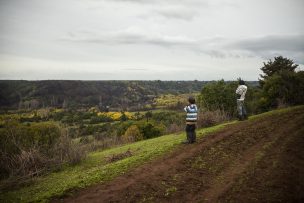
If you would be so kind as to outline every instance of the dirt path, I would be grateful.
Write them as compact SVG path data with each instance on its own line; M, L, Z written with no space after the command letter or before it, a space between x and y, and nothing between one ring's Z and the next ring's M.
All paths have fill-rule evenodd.
M256 202L260 197L271 201L290 200L301 200L301 196L286 198L290 189L304 190L303 182L294 187L295 181L303 181L303 174L300 180L296 178L304 169L304 139L303 135L304 129L304 107L299 110L289 113L267 117L253 121L245 121L227 127L223 130L199 140L197 144L181 146L169 154L135 169L124 175L119 177L108 183L90 187L79 192L73 196L65 199L55 201L62 202L201 202L236 201L241 199L245 202ZM281 189L287 181L276 181L280 177L286 177L290 170L294 170L288 181L289 188ZM287 155L296 161L292 168L286 166ZM274 171L278 165L280 169L271 179L264 172ZM271 193L263 192L265 188L270 189L262 183L266 179L271 186ZM300 144L293 150L287 150L295 144ZM275 196L275 192L287 193ZM245 191L250 186L251 193ZM239 191L242 191L245 195L241 195ZM257 187L256 192L253 190Z

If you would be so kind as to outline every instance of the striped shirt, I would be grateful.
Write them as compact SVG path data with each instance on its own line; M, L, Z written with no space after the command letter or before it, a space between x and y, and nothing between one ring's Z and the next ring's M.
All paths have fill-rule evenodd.
M187 106L183 109L187 112L186 119L187 124L195 124L197 121L197 117L198 109L196 105L197 104L192 104Z

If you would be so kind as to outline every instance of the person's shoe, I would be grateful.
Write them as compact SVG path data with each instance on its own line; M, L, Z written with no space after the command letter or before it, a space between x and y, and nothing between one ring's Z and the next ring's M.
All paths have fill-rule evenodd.
M191 143L187 140L183 141L182 140L182 144L189 144Z

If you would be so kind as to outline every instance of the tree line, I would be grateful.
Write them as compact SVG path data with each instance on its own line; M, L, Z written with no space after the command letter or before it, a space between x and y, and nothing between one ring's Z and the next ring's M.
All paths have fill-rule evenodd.
M260 69L264 73L260 74L259 85L255 86L247 83L249 87L246 96L246 103L249 113L255 114L267 111L274 108L304 104L304 71L298 70L297 69L299 65L294 63L291 59L286 58L282 56L278 56L273 59L263 63L263 65ZM202 88L201 93L198 98L201 107L210 110L220 109L226 112L231 116L235 116L236 112L236 97L235 90L238 85L238 81L226 82L224 80L220 80L207 84Z

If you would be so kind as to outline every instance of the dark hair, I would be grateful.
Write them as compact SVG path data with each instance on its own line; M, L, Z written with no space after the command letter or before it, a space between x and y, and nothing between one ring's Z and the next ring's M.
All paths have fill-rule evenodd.
M245 85L245 82L243 80L239 80L239 85Z
M188 98L189 103L191 104L195 104L195 98L191 96Z

